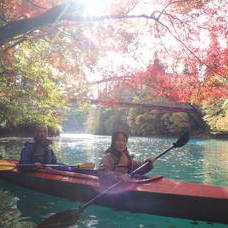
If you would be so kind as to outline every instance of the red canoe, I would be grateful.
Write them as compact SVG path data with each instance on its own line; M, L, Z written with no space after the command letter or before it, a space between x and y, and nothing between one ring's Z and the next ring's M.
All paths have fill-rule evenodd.
M124 184L113 191L100 199L95 203L105 206L129 211L167 216L224 223L228 225L228 187L206 185L167 179L161 176L142 180L134 180L130 183ZM37 191L73 200L82 201L86 201L92 198L99 192L103 190L97 176L80 173L65 172L61 171L42 169L37 172L24 173L20 172L16 168L12 170L0 172L0 177L5 179L12 183ZM9 161L14 163L16 161Z

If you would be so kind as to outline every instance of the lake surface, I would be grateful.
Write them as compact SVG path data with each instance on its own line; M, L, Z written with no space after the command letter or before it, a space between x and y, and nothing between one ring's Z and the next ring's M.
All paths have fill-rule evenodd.
M187 145L182 148L175 149L169 152L163 157L156 162L155 167L148 175L162 175L168 178L214 185L228 186L228 140L214 139L191 139ZM81 204L71 201L28 190L8 183L0 179L0 227L17 227L15 228L33 227L51 213L77 207ZM107 228L125 228L129 227L148 228L181 228L214 227L223 228L228 226L223 224L211 223L151 215L123 211L119 211L99 206L90 206L84 212L80 218L79 222L73 227L82 228L86 227ZM93 162L98 166L99 162L103 155L104 150L110 145L111 137L107 136L100 136L85 134L63 134L57 138L53 138L53 145L59 161L74 165L85 162ZM130 137L128 146L130 153L134 155L137 160L143 160L152 155L156 156L172 145L176 140L171 138L147 137ZM23 138L0 138L0 155L7 159L19 159L20 155L20 151L24 143L29 139Z

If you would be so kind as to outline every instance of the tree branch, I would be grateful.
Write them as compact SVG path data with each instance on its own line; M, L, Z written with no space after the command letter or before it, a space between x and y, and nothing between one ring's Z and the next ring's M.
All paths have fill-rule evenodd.
M76 10L76 4L70 3L66 3L68 4L64 4L54 7L37 17L32 18L28 18L10 22L6 25L0 27L0 46L2 45L16 36L30 32L35 30L41 27L57 22L57 20L62 20L64 15L68 13L72 12ZM69 4L72 4L71 7L69 7Z
M120 19L125 19L142 18L157 20L156 19L155 17L142 14L140 15L109 15L98 17L76 17L69 15L65 15L64 14L63 19L74 21L86 22L99 21L107 20Z
M1 20L6 23L8 23L8 21L2 16L0 16L0 20Z
M28 39L24 37L18 40L18 41L4 49L3 51L6 52L10 49L23 42L27 40Z
M200 63L205 65L209 68L209 66L202 62L200 58L181 40L174 34L172 32L169 27L160 21L159 19L162 14L166 14L165 9L172 4L177 3L183 1L175 1L169 3L162 11L158 17L153 16L153 14L149 16L144 14L138 15L109 15L98 17L75 17L69 14L69 13L73 12L81 6L73 2L56 6L37 17L24 19L10 22L6 25L0 27L0 46L6 42L11 40L15 37L35 30L47 25L55 23L60 20L69 20L81 22L101 21L105 20L122 19L126 19L143 18L153 20L158 23L162 26L167 29L171 36L172 36L186 48ZM23 37L20 42L24 42ZM13 46L17 45L17 42L13 45ZM8 48L5 49L8 50Z
M29 0L29 3L38 8L47 10L47 8L40 6L36 4L31 0L30 2Z

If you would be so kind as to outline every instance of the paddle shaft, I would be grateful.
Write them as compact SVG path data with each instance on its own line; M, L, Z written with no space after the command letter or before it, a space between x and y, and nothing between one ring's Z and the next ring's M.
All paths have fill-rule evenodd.
M129 174L129 175L133 176L135 174L140 170L145 167L150 163L150 161L146 161L146 162L136 169ZM174 146L172 146L166 150L155 157L155 161L156 160L161 157L165 154L172 149L176 147L177 146L172 145Z
M79 168L85 166L91 166L91 163L83 163L78 165L72 166L61 164L42 164L42 166L47 167L61 167L65 166L75 168ZM31 167L35 165L33 164L21 164L10 163L6 164L0 164L0 166L10 167L14 168L15 167Z
M176 147L174 144L173 146L172 146L166 150L155 157L156 160L161 157L165 154L172 149Z
M90 168L94 166L94 164L92 163L82 163L82 164L71 166L72 165L57 164L42 164L42 166L47 167L61 167L65 166L73 168L80 168L84 167L87 168L85 167ZM20 165L18 166L25 166L23 165L28 166L32 166L35 164L19 164L16 166Z
M97 200L99 198L106 194L108 192L116 187L122 183L123 183L123 180L121 180L116 183L112 185L102 192L97 195L92 199L80 206L79 207L79 211L81 212L87 207Z
M42 164L42 166L47 167L59 167L63 166L74 167L78 167L76 166L72 166L61 164ZM30 166L34 166L34 164L17 164L17 167Z
M183 137L180 137L176 143L172 143L174 144L163 152L156 156L155 159L156 160L163 156L164 155L169 151L174 148L181 147L186 144L189 139L189 134L187 131L186 133L181 136ZM135 174L141 169L148 165L151 162L147 161L144 164L136 169L131 173L130 174L131 176Z

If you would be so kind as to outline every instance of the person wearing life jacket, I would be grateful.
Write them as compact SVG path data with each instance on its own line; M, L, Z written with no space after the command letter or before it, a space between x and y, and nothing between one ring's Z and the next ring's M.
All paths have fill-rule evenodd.
M35 133L33 141L25 143L21 153L19 164L34 164L31 166L20 166L20 170L23 171L34 171L38 169L43 167L44 164L58 164L62 166L56 167L54 168L56 169L66 171L71 171L71 167L66 166L62 163L58 163L54 152L52 148L51 147L52 141L47 139L48 135L48 128L46 125L42 124L38 124L35 129Z
M101 174L100 175L101 177L105 177L106 180L108 176L112 176L115 180L122 179L127 182L131 176L127 175L140 166L144 163L133 159L133 158L129 153L127 147L128 140L128 136L125 132L119 131L112 133L112 137L111 146L106 150L105 155L102 159L100 163L99 169ZM153 164L155 160L155 157L151 157L146 160L147 161L151 162L146 166L140 170L141 171L136 174L142 175L148 172L153 168Z

